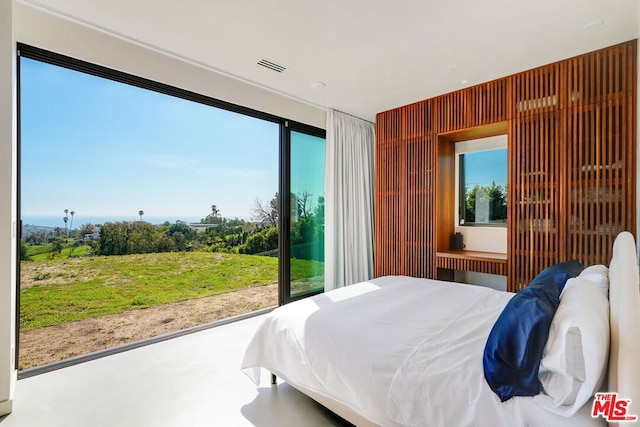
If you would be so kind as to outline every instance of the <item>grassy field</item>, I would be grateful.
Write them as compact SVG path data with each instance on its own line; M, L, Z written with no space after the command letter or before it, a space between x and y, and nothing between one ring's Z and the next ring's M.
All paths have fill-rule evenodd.
M117 313L133 308L143 308L278 282L278 259L269 257L205 252L189 252L112 256L98 256L65 258L64 248L62 256L50 260L47 254L30 253L32 261L22 261L21 266L20 328L26 330L94 317ZM292 277L307 277L321 273L323 263L314 261L292 260ZM83 246L75 249L73 255L82 254Z
M27 245L27 253L31 261L40 261L56 259L65 259L71 257L85 256L92 250L88 245L74 246L74 239L67 239L62 244L62 250L60 254L55 254L55 257L51 252L51 245Z

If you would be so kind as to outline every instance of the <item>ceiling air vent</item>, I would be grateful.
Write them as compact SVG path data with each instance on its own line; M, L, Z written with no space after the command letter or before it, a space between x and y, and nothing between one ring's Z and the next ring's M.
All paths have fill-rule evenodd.
M277 72L281 73L286 70L286 67L281 65L265 59L261 59L257 64Z

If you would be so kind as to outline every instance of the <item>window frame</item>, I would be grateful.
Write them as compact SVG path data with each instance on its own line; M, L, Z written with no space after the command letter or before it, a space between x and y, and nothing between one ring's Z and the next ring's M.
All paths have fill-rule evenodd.
M18 137L17 150L18 158L17 175L17 216L19 220L17 244L19 252L21 237L21 197L20 150L21 146L20 133L20 58L23 57L56 66L148 90L278 124L280 128L279 135L279 176L278 189L281 194L287 194L290 187L290 134L292 130L326 138L326 130L268 113L217 99L184 89L53 52L23 43L17 43L17 73ZM262 314L274 308L264 310L214 322L156 337L135 341L118 346L32 368L18 372L18 378L24 378L125 351L208 328ZM279 305L298 299L321 293L324 289L298 296L294 299L284 298L283 290L289 287L290 283L282 283L290 278L288 241L290 241L289 212L290 203L287 197L281 197L278 226L280 251L278 265L278 301ZM20 260L17 256L16 296L15 357L19 361L20 311Z
M465 170L465 164L463 155L467 154L497 150L504 150L507 156L506 163L508 168L508 145L507 134L457 142L455 144L455 198L455 221L456 227L475 227L498 228L507 228L508 220L507 216L504 223L486 222L465 222L465 216L466 192L464 176ZM505 177L505 190L507 190L508 174L508 170Z
M291 259L290 255L291 249L291 240L290 236L291 220L291 197L289 196L291 192L291 133L294 132L302 133L322 138L326 139L326 131L315 127L295 122L285 121L282 131L282 139L284 141L281 160L280 199L280 212L279 214L280 222L279 226L281 230L286 228L286 233L279 233L279 252L282 256L279 257L279 305L283 305L324 292L324 289L304 292L291 296Z

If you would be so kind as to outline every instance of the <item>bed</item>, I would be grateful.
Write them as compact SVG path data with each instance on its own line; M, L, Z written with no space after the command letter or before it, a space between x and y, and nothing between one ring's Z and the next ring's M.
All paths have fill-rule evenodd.
M535 385L540 387L539 393L502 395L489 366L495 353L513 345L493 339L511 340L523 326L516 324L526 317L520 313L510 318L504 315L522 300L521 295L470 285L399 276L386 276L339 289L283 306L273 311L260 326L248 347L241 368L258 384L260 380L260 368L264 368L357 426L538 426L584 426L605 424L603 405L598 417L592 417L592 401L595 391L616 391L620 399L632 399L627 408L627 415L640 415L640 371L636 365L640 359L640 298L637 257L633 235L623 232L616 239L610 267L593 266L565 278L562 287L557 290L557 305L546 326L546 331L535 370ZM557 271L541 272L546 289ZM528 288L533 292L539 282L535 280ZM525 358L536 352L526 347Z

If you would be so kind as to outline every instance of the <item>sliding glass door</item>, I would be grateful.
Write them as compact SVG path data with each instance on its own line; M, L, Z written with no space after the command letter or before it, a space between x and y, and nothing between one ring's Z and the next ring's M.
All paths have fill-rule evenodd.
M324 290L324 191L325 131L66 57L21 44L20 69L20 158L18 214L22 222L19 255L19 365L21 371L63 361L73 356L106 351L138 341L253 312Z
M285 274L281 278L281 304L324 291L324 196L325 168L325 132L314 128L288 124L285 131L286 151L283 161L289 170L289 186L285 181L282 193L290 195L283 205L284 221L284 228L288 230L288 236L283 236L284 240L281 245L289 253L282 257L283 267L281 271Z

